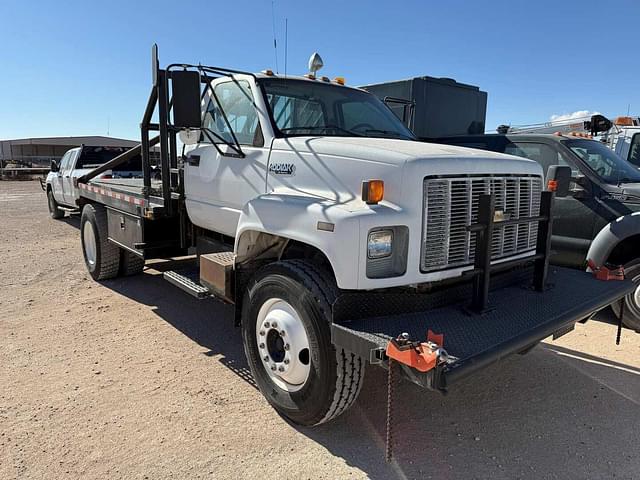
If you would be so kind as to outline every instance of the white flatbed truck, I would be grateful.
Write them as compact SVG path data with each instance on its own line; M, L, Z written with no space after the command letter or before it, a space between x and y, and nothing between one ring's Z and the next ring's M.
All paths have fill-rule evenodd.
M234 304L249 367L260 390L277 411L298 424L317 425L337 417L352 405L362 385L366 364L400 371L404 377L428 389L445 392L453 382L511 354L524 352L546 337L568 333L576 323L617 300L633 289L629 281L598 281L589 273L548 266L553 192L544 191L542 167L530 160L483 151L419 142L378 99L368 93L322 77L281 77L269 71L259 74L199 65L174 64L160 69L155 45L153 51L153 87L141 125L141 145L130 154L142 153L143 179L103 179L100 173L129 159L127 152L79 179L82 248L89 273L98 281L141 272L145 260L194 253L192 269L166 272L165 278L197 298L212 296ZM159 143L161 180L152 179L149 150ZM569 187L560 174L555 181L558 196ZM186 146L178 152L177 136ZM158 123L151 121L157 107Z

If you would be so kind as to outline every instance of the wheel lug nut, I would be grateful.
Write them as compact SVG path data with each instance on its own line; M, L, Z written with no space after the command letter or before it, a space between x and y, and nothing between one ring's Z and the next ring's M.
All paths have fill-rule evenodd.
M269 328L270 327L270 323L269 322L265 322L264 325L265 328Z
M272 364L270 368L271 368L272 371L275 371L276 369L276 365L274 364Z
M266 363L267 362L269 361L269 356L264 356L263 359Z
M271 326L273 327L271 328L277 329L277 324L276 322L272 322Z
M291 362L290 361L289 359L284 359L284 364L287 365Z
M259 333L260 336L264 336L265 335L265 331L263 330L262 329Z
M285 368L284 370L284 367L280 366L278 369L279 372L284 372Z
M259 346L260 349L264 349L265 345L264 343L260 343Z
M287 351L290 349L290 345L288 343L284 345L284 350L288 350Z
M280 332L280 336L284 337L286 333L285 330L281 330Z

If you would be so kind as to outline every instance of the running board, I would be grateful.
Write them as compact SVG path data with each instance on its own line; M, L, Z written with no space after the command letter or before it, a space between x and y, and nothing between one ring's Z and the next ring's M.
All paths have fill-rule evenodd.
M210 289L196 282L188 272L167 271L163 273L163 279L198 299L203 299L209 297L211 294ZM197 278L197 269L192 272L196 274L195 278Z

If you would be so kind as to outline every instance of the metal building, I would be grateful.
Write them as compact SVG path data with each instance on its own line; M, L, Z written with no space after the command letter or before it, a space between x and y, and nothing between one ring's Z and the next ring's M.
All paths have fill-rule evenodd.
M40 168L49 167L51 160L59 160L67 150L81 145L94 146L117 146L132 147L140 143L136 141L104 136L76 136L72 137L55 137L0 140L0 168L12 164L23 167Z

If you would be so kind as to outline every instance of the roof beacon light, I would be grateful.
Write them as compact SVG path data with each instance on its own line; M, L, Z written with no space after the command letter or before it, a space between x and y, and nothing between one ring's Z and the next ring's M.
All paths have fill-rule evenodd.
M310 74L314 77L317 72L324 66L323 61L320 55L316 52L314 52L310 57L309 59L308 66Z

